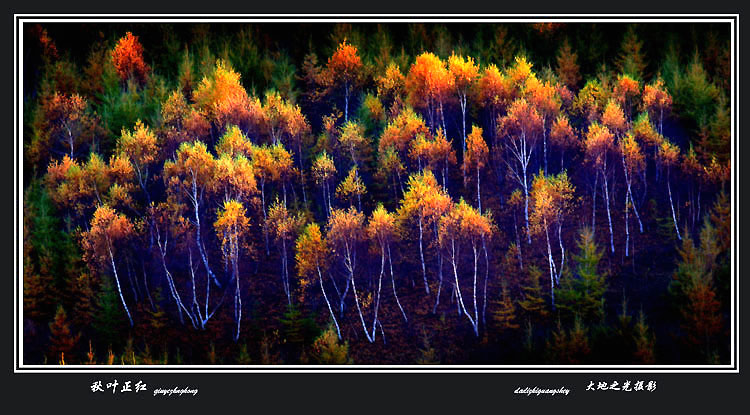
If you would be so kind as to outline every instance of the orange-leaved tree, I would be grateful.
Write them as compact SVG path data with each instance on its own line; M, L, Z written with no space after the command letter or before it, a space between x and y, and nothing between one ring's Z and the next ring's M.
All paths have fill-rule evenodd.
M677 223L672 195L670 179L671 168L679 164L681 158L680 155L680 148L665 138L660 146L658 155L661 162L667 169L667 176L666 178L670 205L673 221L676 233L679 240L683 240L682 239Z
M645 168L645 159L639 145L631 133L627 133L619 142L619 150L622 156L622 160L625 180L626 184L625 201L626 248L625 249L625 256L629 256L629 243L630 237L628 220L629 208L632 206L639 224L639 228L641 233L643 232L643 227L632 192L634 182Z
M453 269L454 277L454 292L457 297L460 309L469 320L476 336L479 336L479 314L477 300L477 287L479 244L491 236L492 232L492 222L490 217L481 214L462 199L440 218L439 238L440 245L446 250ZM471 245L473 254L473 281L472 285L473 309L473 316L467 308L463 299L458 273L461 242L467 242Z
M414 108L423 108L426 112L430 127L434 131L437 126L437 115L445 135L444 105L454 87L454 80L443 61L437 56L429 52L424 52L418 56L410 68L406 78L406 89L408 93L408 100Z
M145 62L143 56L143 48L137 36L133 35L131 32L127 32L125 36L119 39L111 54L113 64L121 81L124 83L133 78L141 84L145 83L149 71L149 67Z
M481 212L480 172L486 165L488 160L489 150L485 141L482 135L483 131L482 128L473 125L471 134L467 138L467 150L464 159L463 168L465 177L466 177L465 172L473 168L476 172L477 200L477 210Z
M135 234L134 226L127 217L106 205L100 205L94 213L88 230L83 234L82 243L85 253L84 257L93 268L107 264L112 267L112 271L114 275L119 296L131 326L133 326L133 319L124 297L116 265L116 254L121 253L127 243Z
M268 216L268 227L272 233L275 241L277 242L281 254L282 270L282 283L288 300L288 304L292 305L292 295L290 286L288 266L288 245L295 240L297 234L302 225L302 218L299 214L295 215L291 214L285 205L280 202L277 197L275 202L270 206Z
M512 103L507 114L499 119L498 126L498 135L502 137L502 145L507 154L505 161L513 177L523 188L525 200L525 217L527 233L527 242L531 244L531 237L529 229L529 212L528 214L530 184L528 178L528 170L532 155L537 143L540 133L544 127L542 118L536 109L525 98L519 98Z
M412 174L407 181L407 190L401 200L398 210L398 216L404 220L416 220L419 232L419 243L420 257L425 291L428 295L430 291L427 279L424 257L424 229L440 216L434 218L432 202L435 197L444 196L445 194L438 184L433 174L430 170L425 170L419 173Z
M135 172L136 177L140 186L146 197L147 205L151 205L151 197L147 187L149 176L149 167L157 161L159 148L157 138L154 132L147 126L138 120L132 132L123 128L120 138L117 143L118 151L127 157Z
M622 74L618 76L613 89L613 97L623 109L625 116L629 122L632 118L633 108L637 105L633 102L637 99L641 92L640 82L627 74Z
M346 296L350 287L353 292L357 309L363 329L367 338L370 343L374 342L375 338L374 333L371 335L366 326L356 285L356 280L355 276L359 246L364 240L366 235L364 214L352 207L348 210L344 210L334 209L329 219L327 232L328 238L333 246L336 254L342 261L347 273L347 278L346 287L341 297L341 311L343 315Z
M349 44L345 39L328 60L326 68L328 78L334 87L342 88L345 102L344 115L345 122L348 121L349 101L352 94L361 81L361 73L363 65L356 46Z
M96 118L88 112L88 101L80 95L76 94L69 95L56 92L50 97L42 98L40 113L42 117L34 123L41 140L33 143L30 149L34 157L42 160L49 151L54 155L67 153L72 160L76 154L76 148L84 144L93 144L95 130ZM60 149L56 144L64 146L65 150Z
M495 64L491 64L484 68L484 69L478 82L479 104L487 111L490 122L491 132L495 139L497 131L497 121L501 112L505 110L512 100L513 89L510 78L504 75Z
M309 223L302 231L296 241L295 250L295 256L298 272L300 279L300 286L303 296L310 284L310 279L311 275L317 274L319 284L330 313L336 328L336 332L339 340L341 339L341 334L339 325L326 292L323 280L323 270L326 269L329 252L328 243L322 234L319 226L315 223Z
M462 115L462 147L464 154L466 151L466 112L469 93L472 93L479 76L479 68L472 57L463 57L453 54L448 58L448 69L453 79L453 84L458 97Z
M610 190L609 183L613 168L611 159L615 150L614 136L607 127L596 122L589 126L584 141L586 160L591 163L596 172L596 182L600 176L602 177L607 213L609 228L611 253L614 252L614 247L612 226L609 197ZM592 220L592 230L594 229L596 209L596 183L593 190L594 195L593 199Z
M337 198L348 201L350 208L353 208L355 198L357 201L359 210L362 211L361 198L366 192L366 188L359 175L357 167L353 166L344 180L339 185L336 189L336 194Z
M246 127L245 132L247 132L252 119L256 124L262 120L258 102L250 99L240 81L240 74L233 70L229 64L222 60L217 60L215 67L210 75L203 78L193 94L196 108L206 115L209 120L213 122L216 129L221 132L231 124Z
M565 154L567 150L577 150L580 144L576 132L570 124L569 118L565 114L560 113L553 124L550 131L550 138L551 144L557 146L560 153L560 171L565 170Z
M581 79L580 68L577 62L578 54L573 52L569 41L566 37L558 51L556 59L556 72L562 83L571 89L576 90Z
M571 211L574 195L574 187L570 182L565 171L557 175L546 175L543 170L533 180L531 195L533 206L531 217L531 229L534 234L544 233L546 241L548 262L549 263L552 304L554 308L554 285L558 284L565 264L565 250L562 238L562 226L566 215ZM561 254L559 269L553 257L550 239L550 229L557 233Z
M353 165L359 167L362 165L362 157L365 153L369 144L369 140L364 134L364 127L357 122L347 121L341 127L338 136L338 145L343 152L347 153L350 158Z
M643 90L642 104L643 110L647 111L655 120L658 120L658 131L661 136L663 133L663 120L665 115L668 114L671 109L672 103L672 98L665 86L663 80L659 77L652 83L645 86Z
M378 291L377 300L375 308L375 314L372 332L374 338L375 326L375 321L377 321L377 313L380 296L380 286L382 278L385 272L385 262L387 257L389 266L392 285L393 295L405 321L409 321L398 297L396 288L390 247L392 242L399 238L400 228L400 224L395 214L387 211L382 204L378 205L371 215L368 222L367 227L368 236L376 243L381 253L381 268L378 281Z
M246 215L246 211L243 205L234 199L224 203L217 215L217 219L214 225L217 236L221 241L223 251L231 264L231 271L232 279L235 283L234 304L234 317L236 324L236 329L233 340L238 341L241 327L242 305L240 286L239 265L239 259L241 251L241 247L245 250L249 250L249 245L245 242L250 225L250 220Z
M400 162L407 160L409 150L411 146L411 142L417 138L420 134L424 136L429 135L429 131L422 118L409 108L406 108L394 119L386 126L381 135L378 144L378 153L382 155L387 152L389 148L393 149Z
M543 82L535 76L529 76L526 80L523 89L524 95L531 105L533 105L541 118L542 126L542 135L543 153L544 169L547 170L547 137L552 124L561 110L561 100L554 85L549 82Z
M169 160L164 164L163 177L165 182L168 186L169 192L181 200L186 200L193 208L193 218L196 232L195 239L203 263L207 273L211 276L213 282L220 287L221 285L210 267L208 257L202 237L201 210L204 205L204 195L214 187L214 173L216 166L216 161L212 154L208 152L206 144L199 141L193 142L182 142L173 160Z
M326 214L326 218L330 213L332 208L331 204L330 183L334 179L336 172L336 168L332 158L324 150L315 160L312 167L312 174L315 181L322 189L322 195Z

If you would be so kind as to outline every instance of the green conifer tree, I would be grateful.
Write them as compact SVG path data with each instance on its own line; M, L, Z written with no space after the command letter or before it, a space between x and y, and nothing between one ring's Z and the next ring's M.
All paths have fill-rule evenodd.
M643 42L639 40L634 25L629 25L621 46L621 51L616 61L616 66L620 73L626 74L640 80L644 79L647 64L644 51L642 50Z
M646 364L652 364L656 361L655 357L654 344L655 343L654 336L646 322L645 314L641 308L639 316L634 328L635 351L633 356L635 363Z
M497 325L499 330L501 333L507 330L514 330L520 327L516 321L515 306L511 300L507 282L503 280L502 284L501 299L496 302L497 308L493 313L493 319Z
M573 326L567 331L563 326L561 320L558 320L556 330L552 332L552 338L547 340L546 348L547 358L551 363L562 364L580 364L585 362L591 351L589 344L588 331L580 317L575 316Z
M560 283L561 287L557 292L557 304L563 314L569 317L578 314L585 321L591 322L601 318L603 314L604 293L607 287L605 276L599 272L599 263L603 254L594 241L594 235L590 228L584 228L580 231L578 242L579 254L572 257L576 265L573 276L568 272L564 272Z
M239 352L236 359L236 363L239 365L249 365L252 361L248 352L247 345L248 344L241 344L240 347Z
M67 315L61 304L57 309L54 320L49 325L50 333L49 362L64 362L68 364L78 361L74 355L74 349L80 337L80 334L72 335L69 324L67 320Z
M103 275L99 294L96 303L97 307L92 324L94 329L98 334L98 338L106 345L110 345L116 348L121 344L122 340L121 330L126 323L125 318L118 294L109 276Z
M317 338L313 344L311 356L313 361L318 364L352 364L353 360L349 356L348 348L349 350L348 342L339 342L335 329L331 325Z
M543 297L542 289L540 281L542 277L542 272L536 265L531 265L527 267L528 271L527 279L522 287L523 300L518 302L519 306L523 309L526 314L531 317L541 319L545 319L549 314L546 303Z

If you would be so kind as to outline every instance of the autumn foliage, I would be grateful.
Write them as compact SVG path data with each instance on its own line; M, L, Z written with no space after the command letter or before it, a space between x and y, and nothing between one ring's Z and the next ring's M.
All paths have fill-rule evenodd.
M598 26L563 24L480 25L476 32L459 25L423 24L393 25L328 24L272 27L263 23L218 29L220 25L140 26L125 34L103 31L87 51L61 49L60 31L41 25L27 31L34 36L25 70L23 136L24 152L23 269L25 359L53 364L256 363L306 364L453 363L654 364L724 362L728 357L732 230L731 99L722 67L722 51L714 33L707 51L698 38L714 29L695 29L691 36L655 36L651 24ZM689 64L680 51L697 51ZM629 312L625 304L636 304L641 314Z

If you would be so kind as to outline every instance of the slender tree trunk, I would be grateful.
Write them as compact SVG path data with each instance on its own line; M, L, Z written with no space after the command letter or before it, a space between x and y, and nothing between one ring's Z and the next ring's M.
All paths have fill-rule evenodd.
M670 181L670 177L669 170L667 172L667 184L670 203L673 221L677 235L678 239L682 240L676 220L676 217L672 197Z
M120 283L111 247L108 246L108 250L110 258L113 271L115 278L118 291L120 298L125 310L131 326L132 328L134 325L133 321L122 292ZM109 241L108 244L109 246Z
M143 261L142 262L141 260L144 285L144 289L146 293L153 311L154 310L157 309L156 308L152 298L150 294L150 288L149 288L147 275Z
M604 182L605 196L607 211L608 220L610 237L611 252L614 253L613 234L611 216L610 210L608 181L607 180L606 173L603 173Z
M457 305L459 308L459 315L461 310L469 320L471 324L476 336L478 336L478 332L477 327L474 320L471 315L467 310L464 304L463 299L460 288L457 272L457 262L455 244L455 240L451 240L451 260L453 268L454 273L455 285L454 284L455 294L458 298Z
M634 213L638 221L639 225L639 233L643 233L643 225L639 214L636 205L634 198L632 194L631 187L632 186L628 185L628 192L633 210Z
M525 220L526 224L527 242L529 244L531 244L531 237L529 223L529 197L527 180L526 169L524 166L523 173L523 183L525 198Z
M346 83L345 88L345 122L348 122L348 117L349 99L349 91L350 87L348 83Z
M286 246L286 240L282 237L282 276L285 293L287 297L289 306L293 305L292 304L290 289L289 283L288 268L288 256Z
M625 195L625 209L624 213L625 219L626 243L625 250L625 257L629 257L629 247L630 239L628 219L629 219L628 210L629 194L626 190ZM626 179L627 181L627 176Z
M234 339L235 343L239 338L241 328L242 306L238 268L238 257L239 253L238 238L236 228L233 232L234 236L230 236L232 245L232 264L235 283L235 307L236 329Z
M484 236L482 238L482 246L484 254L485 262L485 274L483 290L482 320L484 326L486 331L486 318L487 296L487 289L489 273L489 264L488 253Z
M298 140L298 155L300 167L300 183L302 188L303 198L304 204L307 205L306 191L304 170L302 156L301 141L301 137L299 137Z
M448 173L448 163L446 159L444 166L442 170L442 180L443 190L447 192L446 178Z
M557 273L556 279L556 283L559 285L565 262L565 250L563 244L561 233L562 224L562 220L561 220L559 221L558 222L558 237L559 245L561 249L561 261L559 270Z
M197 298L196 285L195 280L194 269L192 259L192 251L188 248L189 256L189 264L191 280L192 302L192 307L198 315L196 317L199 323L201 329L205 329L205 321L203 316L201 313ZM208 285L210 286L210 282Z
M441 122L444 136L447 137L447 131L445 125L444 113L443 108L443 103L441 99L439 102L439 106Z
M361 322L363 329L367 339L370 343L374 343L374 338L370 336L365 323L360 304L358 298L358 293L356 287L356 283L354 279L353 268L351 268L351 261L348 266L349 268L349 277L351 282L352 290L354 294L355 298L355 302Z
M371 336L374 342L376 332L376 326L378 322L378 315L380 299L382 280L385 268L385 251L383 246L381 244L381 271L379 275L377 292L375 304L374 314L372 328L372 334Z
M478 210L481 215L482 210L481 207L481 203L480 184L480 172L479 165L477 165L477 170L476 168L477 176L477 192Z
M157 231L157 244L159 248L159 254L163 268L171 294L177 306L179 319L181 324L184 324L182 313L183 309L195 327L195 323L191 314L184 305L181 299L171 274L166 264L166 241L162 244L160 232ZM191 263L191 273L192 271L192 261ZM210 281L206 283L210 285Z
M518 230L517 221L516 211L514 207L513 212L514 228L515 232L516 242L516 246L518 251L518 255L517 256L519 261L520 269L523 270L523 264L521 248L520 238Z
M338 324L337 320L333 311L329 300L326 293L324 286L321 272L319 267L316 268L318 273L320 286L330 314L334 322L336 328L338 339L341 340L340 328Z
M544 171L548 173L549 173L548 169L547 160L547 133L545 125L547 121L543 119L543 129L542 127L543 135L543 147L544 167Z
M595 235L596 223L596 201L597 197L598 177L599 177L598 173L596 174L595 175L595 181L594 186L592 192L593 193L592 197L593 201L592 214L592 234Z
M269 238L267 224L267 218L265 204L265 179L261 179L261 184L262 208L263 218L263 230L266 252L266 256L270 255L269 242Z
M330 216L332 209L332 200L331 195L330 182L328 181L326 181L326 185L328 201L328 212L329 216Z
M126 270L129 282L130 282L131 286L131 290L133 293L136 304L140 302L139 290L136 283L137 283L137 279L135 280L133 279L132 272L132 267L129 260L128 261L126 257Z
M547 224L545 219L545 228L546 240L548 252L548 259L550 274L550 281L552 305L552 308L555 309L554 287L556 276L556 272L553 258L552 257L551 247L549 239L548 228Z
M441 290L443 282L443 259L442 254L438 254L438 267L439 283L436 297L436 301L433 307L433 314L437 312L436 311L440 301Z
M213 282L219 287L222 287L209 265L207 255L204 248L201 235L201 227L199 211L197 185L194 177L193 176L192 185L192 198L194 209L194 215L196 223L196 243L203 263L209 276L211 277Z
M424 258L423 247L423 226L421 213L418 221L419 227L419 239L420 257L423 275L424 284L425 288L425 292L429 295L430 291L426 276L426 270Z
M466 99L466 94L460 94L461 107L462 115L462 139L463 137L462 146L463 150L462 157L466 158L465 157L466 147L466 105L467 104Z
M474 265L473 284L472 295L473 299L474 317L473 326L474 324L474 330L478 337L478 329L479 317L477 303L477 283L478 265L477 267L478 257L476 243L473 243Z
M404 318L405 322L408 322L408 319L400 302L397 293L396 289L392 263L391 253L389 244L387 244L388 258L389 263L392 286L394 297L399 308Z

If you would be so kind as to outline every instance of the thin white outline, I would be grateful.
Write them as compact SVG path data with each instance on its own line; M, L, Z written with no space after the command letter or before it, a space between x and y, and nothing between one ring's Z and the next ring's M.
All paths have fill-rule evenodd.
M730 192L732 224L732 233L735 238L731 248L731 305L733 312L739 290L739 264L735 263L736 251L739 247L739 217L735 208L739 178L739 166L737 160L739 125L735 129L735 114L739 109L739 100L735 95L735 87L739 88L739 80L735 73L739 65L735 60L735 51L739 54L739 14L557 14L535 18L530 15L446 14L261 14L249 15L227 14L53 14L62 18L49 18L50 14L14 14L14 91L18 104L14 111L14 133L17 138L14 143L14 177L16 186L23 182L23 169L18 169L20 157L19 145L23 140L17 127L23 123L23 97L17 86L23 84L23 71L18 70L23 63L23 55L19 55L18 50L23 50L23 35L18 39L19 28L25 23L70 23L91 22L95 17L106 18L106 22L128 23L145 22L155 24L177 22L187 23L202 22L233 23L291 23L295 22L410 23L416 22L433 23L510 23L555 22L583 23L606 17L606 22L651 23L667 22L674 23L729 23L731 28L731 75L730 98L733 108L731 115L731 181ZM14 331L14 373L270 373L596 373L739 373L739 332L739 301L736 302L737 311L730 313L731 336L730 341L731 364L727 365L456 365L423 366L419 365L258 365L249 366L227 365L163 365L141 366L120 365L104 366L76 365L24 365L15 358L23 359L23 344L18 342L19 331L22 327L23 310L19 311L18 304L23 294L21 285L17 276L14 280L14 316L16 327ZM13 247L18 254L14 259L15 274L22 276L23 262L22 253L22 232L17 232ZM17 228L23 224L23 197L18 197L19 187L15 190L14 219L18 218ZM139 16L132 18L112 18L117 16ZM406 19L390 19L384 16L410 18ZM77 17L64 19L67 15ZM190 369L212 369L198 371ZM572 15L579 18L565 18Z

